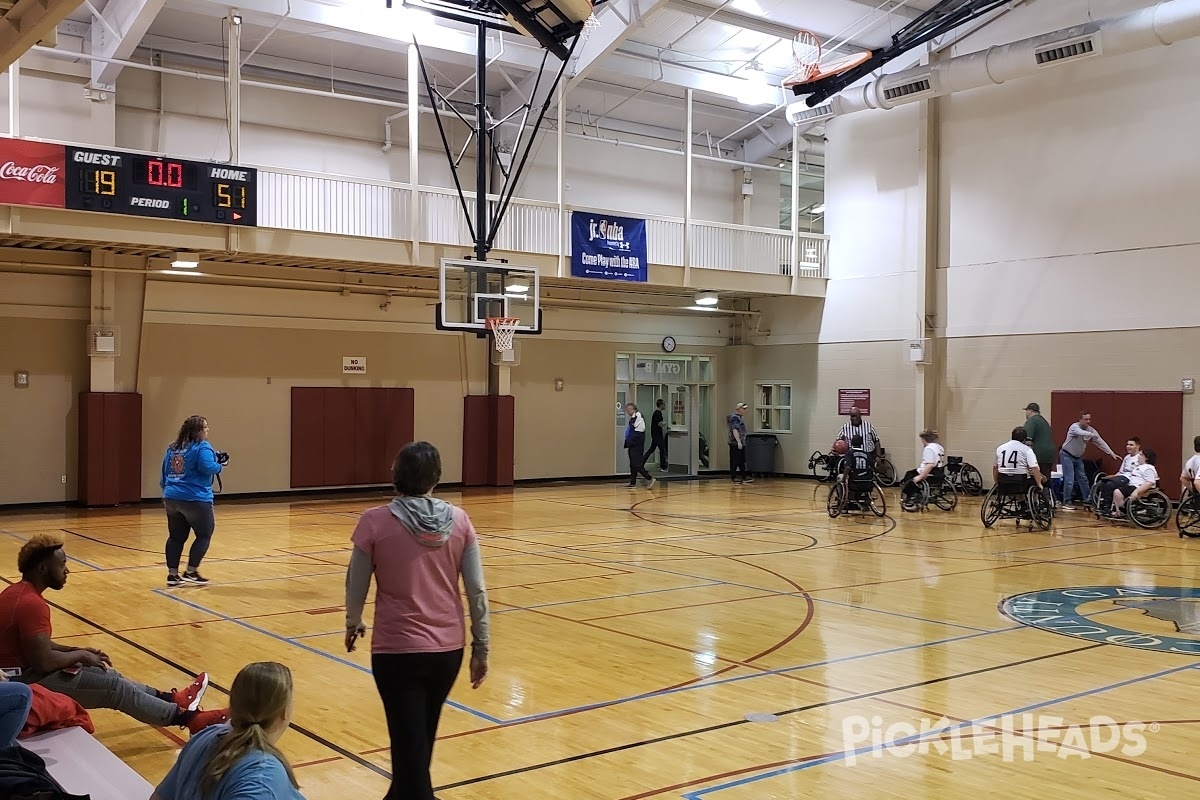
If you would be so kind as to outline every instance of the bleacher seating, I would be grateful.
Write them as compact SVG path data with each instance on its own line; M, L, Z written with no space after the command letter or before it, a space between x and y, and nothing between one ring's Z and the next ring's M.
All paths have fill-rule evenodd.
M153 786L83 729L75 727L43 733L21 740L20 745L42 757L49 772L67 792L90 796L91 800L148 800L153 792Z

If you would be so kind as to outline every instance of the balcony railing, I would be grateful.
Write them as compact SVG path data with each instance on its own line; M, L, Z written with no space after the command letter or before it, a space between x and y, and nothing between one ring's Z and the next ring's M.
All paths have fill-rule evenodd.
M272 168L259 169L259 225L263 227L385 239L413 240L410 185L339 177ZM828 237L821 235L800 233L793 253L793 235L788 231L707 221L691 220L692 267L786 276L827 277ZM493 246L500 250L556 256L568 246L563 240L563 216L573 209L541 201L514 199L508 209ZM458 195L451 189L418 187L419 241L446 245L471 246L471 236ZM651 264L684 267L685 220L676 217L639 215L647 220L648 258ZM474 213L473 195L468 194L468 209Z

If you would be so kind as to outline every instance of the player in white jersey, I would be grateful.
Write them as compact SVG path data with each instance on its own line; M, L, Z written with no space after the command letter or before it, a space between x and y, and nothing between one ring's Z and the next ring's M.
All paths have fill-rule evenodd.
M933 430L924 430L919 435L924 445L921 461L918 467L907 472L902 483L902 509L908 511L917 509L914 503L914 497L920 490L920 484L928 478L936 470L944 470L946 462L945 450L938 440L938 433Z
M1117 489L1123 489L1126 496L1132 492L1131 478L1141 465L1141 439L1135 436L1127 440L1126 448L1127 454L1118 473L1103 480L1099 487L1099 495L1100 513L1107 513L1111 511L1114 493Z
M998 484L1012 484L1017 482L1027 485L1031 478L1040 489L1044 489L1043 478L1034 452L1025 442L1028 437L1026 430L1021 426L1012 430L1011 440L997 447L992 473L994 481Z
M1128 494L1128 500L1133 500L1145 494L1155 487L1160 479L1155 466L1156 460L1156 452L1151 449L1146 449L1139 454L1140 464L1131 474L1129 480L1129 487L1122 489L1118 488L1114 493L1112 517L1124 517L1123 507Z
M1196 454L1191 457L1186 463L1181 474L1181 485L1184 490L1189 490L1194 493L1200 493L1200 436L1194 437L1194 449Z

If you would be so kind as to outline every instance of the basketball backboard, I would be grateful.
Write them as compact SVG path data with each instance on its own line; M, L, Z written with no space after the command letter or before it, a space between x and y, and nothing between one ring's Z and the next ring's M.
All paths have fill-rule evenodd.
M439 297L437 312L437 328L444 330L459 330L483 333L487 331L486 322L488 317L511 317L521 320L515 330L520 334L537 334L541 332L540 286L537 268L490 262L453 259L443 259L440 266Z

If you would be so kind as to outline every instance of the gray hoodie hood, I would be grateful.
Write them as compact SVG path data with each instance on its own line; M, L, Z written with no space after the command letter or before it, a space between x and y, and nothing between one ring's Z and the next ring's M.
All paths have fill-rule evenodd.
M406 497L395 497L389 505L389 510L409 531L417 541L424 545L432 547L440 547L447 541L453 526L453 505L440 499L429 497Z

